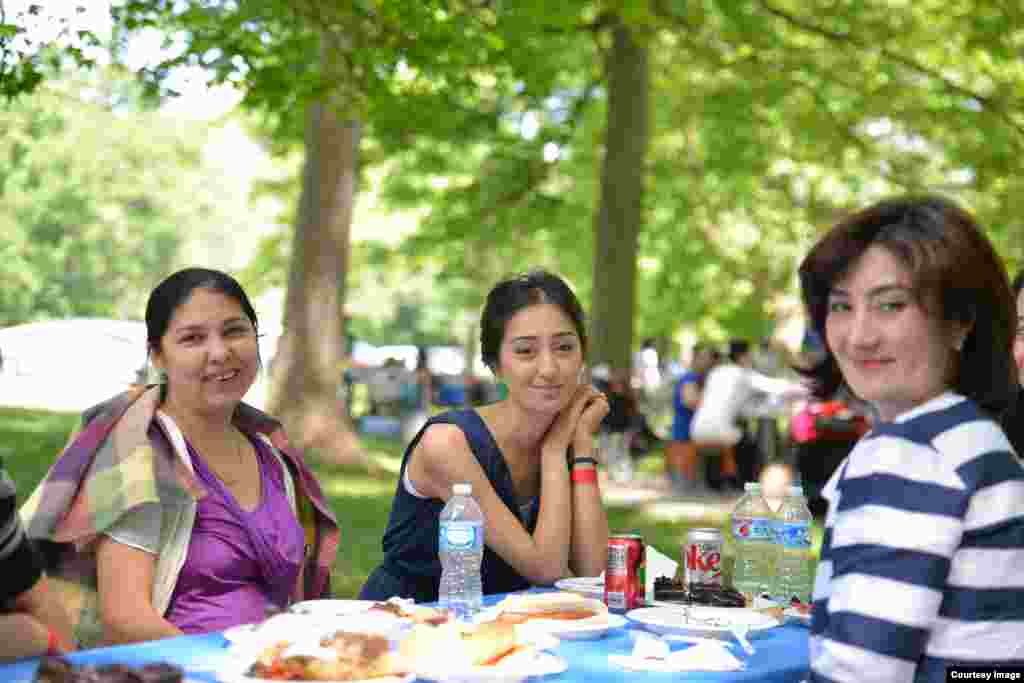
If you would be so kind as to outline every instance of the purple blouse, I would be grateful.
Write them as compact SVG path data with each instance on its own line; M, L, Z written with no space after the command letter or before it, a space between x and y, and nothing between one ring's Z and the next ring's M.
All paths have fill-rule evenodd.
M285 607L296 585L304 554L304 531L289 503L283 479L286 474L275 457L260 439L250 439L255 448L261 475L261 496L257 507L251 512L242 509L230 491L210 469L188 443L188 451L197 476L209 492L199 501L187 555L176 584L166 618L185 633L203 633L264 620L268 607Z

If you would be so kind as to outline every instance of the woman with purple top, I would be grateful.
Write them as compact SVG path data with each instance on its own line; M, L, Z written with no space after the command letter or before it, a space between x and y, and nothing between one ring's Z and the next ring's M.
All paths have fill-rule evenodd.
M50 548L59 584L76 611L76 639L84 646L149 640L183 634L209 632L259 620L292 601L326 594L340 536L335 518L323 500L319 485L298 454L289 449L279 422L241 402L260 370L256 314L244 291L232 277L218 271L190 268L171 275L152 292L145 312L151 362L167 380L157 386L134 389L87 412L83 431L74 438L22 510L29 536Z

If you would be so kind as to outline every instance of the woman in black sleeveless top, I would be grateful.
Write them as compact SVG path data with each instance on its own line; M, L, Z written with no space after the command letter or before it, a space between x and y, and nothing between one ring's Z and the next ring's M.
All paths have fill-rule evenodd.
M499 282L489 294L481 319L481 348L484 362L508 388L507 399L475 410L452 411L433 417L409 444L402 462L397 489L383 543L385 559L364 584L360 598L382 600L393 596L410 597L420 602L437 600L441 567L438 555L439 515L456 482L469 482L485 516L485 549L482 570L484 594L514 591L533 585L548 585L567 575L596 576L604 570L608 531L593 459L595 433L609 406L603 394L581 381L586 344L584 314L574 294L561 278L540 270Z

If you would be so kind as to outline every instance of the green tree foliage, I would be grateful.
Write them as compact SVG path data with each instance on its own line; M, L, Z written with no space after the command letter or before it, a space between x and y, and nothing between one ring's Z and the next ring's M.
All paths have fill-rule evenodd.
M636 31L649 55L651 140L645 166L618 172L644 175L643 221L639 237L635 313L623 303L613 314L635 320L634 337L669 336L685 325L709 336L765 334L794 290L793 271L814 237L844 211L893 192L943 191L975 210L1010 264L1022 263L1021 174L1024 19L1018 4L977 0L928 0L894 5L890 0L693 2L650 0L491 3L443 2L202 2L126 0L117 7L124 27L154 26L186 42L173 59L146 74L157 85L175 64L202 65L246 90L246 105L264 115L282 149L301 141L306 105L330 92L340 112L362 122L361 168L378 165L388 172L383 195L394 208L430 208L417 233L404 247L405 261L437 275L436 292L464 310L475 310L488 284L504 273L539 264L566 274L590 305L601 264L593 261L609 94L605 61L615 17ZM321 59L324 35L333 41L328 60ZM264 255L292 253L282 243Z
M50 81L34 94L7 103L0 111L0 257L0 326L43 317L87 316L140 317L149 289L178 262L179 246L206 230L217 209L201 199L200 187L209 182L201 165L201 139L157 113L135 108L131 83L108 73L92 79Z
M72 63L82 66L93 66L96 62L88 55L88 49L99 44L97 37L90 31L75 26L69 17L87 12L84 1L63 3L62 12L55 15L51 14L52 6L46 6L41 2L30 2L17 11L9 11L4 3L0 1L0 98L9 99L32 92L44 81L46 75L65 63ZM32 31L41 24L46 24L44 31Z
M553 10L531 6L545 49L520 66L521 88L502 93L483 77L477 98L446 109L417 99L418 121L440 118L459 135L436 139L429 125L398 154L388 196L403 207L420 202L432 208L414 245L433 245L452 276L462 271L462 257L444 248L455 240L483 238L496 253L507 247L504 270L543 260L570 275L586 298L592 292L590 219L597 210L598 178L606 129L607 78L598 66L607 44L604 19L614 9L648 36L652 84L652 136L646 168L627 171L646 175L643 226L639 242L635 337L668 336L685 326L709 337L766 335L795 290L794 270L816 235L847 210L890 193L939 191L956 198L976 212L1009 264L1020 263L1024 254L1019 161L1024 143L1024 74L1019 57L1024 41L1024 14L1014 3L924 1L894 5L880 0L805 3L776 0L692 3L668 1L572 4ZM541 122L533 138L514 124L528 115ZM494 121L493 131L468 124L482 111ZM557 142L558 156L544 155L548 143ZM534 63L544 78L532 79Z

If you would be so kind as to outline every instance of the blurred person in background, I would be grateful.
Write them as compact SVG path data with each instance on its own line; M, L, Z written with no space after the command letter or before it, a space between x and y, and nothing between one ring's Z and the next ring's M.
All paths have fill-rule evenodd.
M728 360L718 364L707 375L701 400L691 425L691 439L699 443L724 447L726 454L723 458L722 475L733 488L741 489L744 482L756 481L759 471L759 453L755 442L746 427L748 414L759 394L783 400L798 398L806 395L806 388L798 383L766 376L752 369L753 359L749 342L740 338L729 342ZM734 453L734 463L729 462L729 452Z
M15 485L0 459L0 572L4 576L0 586L0 661L45 655L59 655L74 649L70 616L55 593L49 591L47 578L44 574L43 558L27 537L17 512Z
M792 466L779 460L768 462L762 469L759 479L762 487L762 495L774 513L778 511L784 499L788 494L789 487L796 481L796 475Z
M260 364L256 315L245 292L233 278L219 271L188 267L166 278L150 294L145 313L150 359L165 382L129 391L85 413L82 431L70 442L22 510L28 535L51 551L64 600L74 607L76 641L85 646L150 640L190 633L209 632L263 620L268 612L283 609L292 601L327 596L340 533L318 483L297 452L291 451L279 422L241 401L255 380Z
M602 422L599 438L599 450L602 456L610 478L615 481L627 481L632 478L633 466L631 450L632 442L638 431L638 418L640 414L640 404L636 393L630 381L631 373L629 369L615 368L610 371L608 384L605 393L609 409Z
M1024 665L1024 470L998 422L1018 391L1012 355L1015 315L1011 286L994 250L971 215L944 198L928 197L881 201L842 220L814 246L799 268L803 302L816 331L826 342L823 359L808 374L817 397L832 397L843 385L874 408L873 428L861 439L824 488L829 507L813 599L809 681L946 681L949 667Z
M633 369L637 377L637 382L641 395L648 400L661 384L660 360L655 338L647 338L642 342L640 350L635 355Z
M435 379L429 368L427 348L420 346L417 350L417 364L412 377L413 383L407 388L411 395L409 403L402 412L401 429L402 439L407 442L416 435L427 421L431 411L435 394Z
M676 382L672 395L673 415L671 440L667 445L665 452L665 465L672 487L679 493L699 492L705 488L703 480L699 478L700 473L698 465L698 448L691 436L691 425L694 414L701 401L704 381L714 362L714 351L708 344L696 343L693 348L690 366Z
M608 411L608 400L586 380L584 364L587 341L583 311L574 293L560 277L539 269L500 282L489 292L481 318L481 351L484 362L507 387L507 399L478 408L450 411L432 417L405 450L388 524L383 539L384 561L370 576L359 594L362 599L381 600L400 595L421 602L437 601L442 567L438 556L439 516L456 483L468 482L485 518L485 546L481 573L484 595L520 590L533 585L549 585L568 575L597 576L605 569L608 527L597 478L594 442L598 427Z

